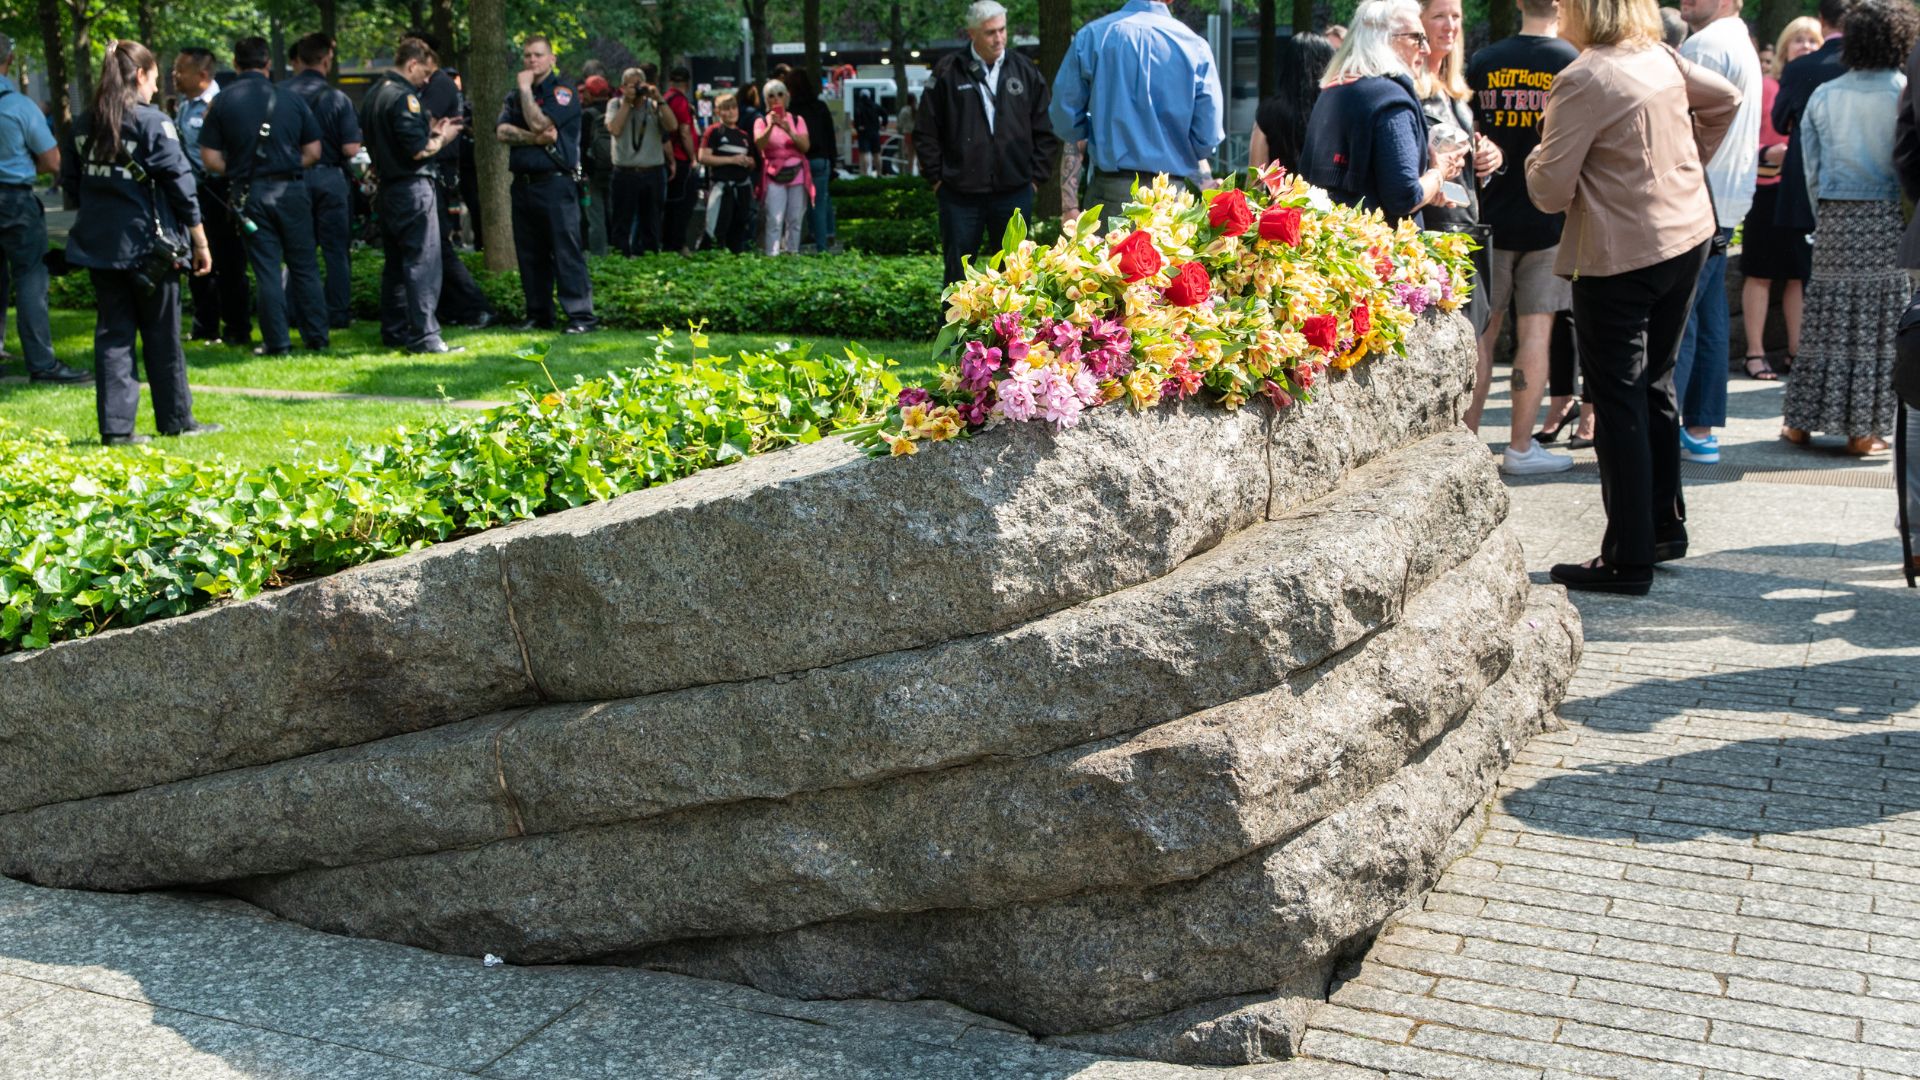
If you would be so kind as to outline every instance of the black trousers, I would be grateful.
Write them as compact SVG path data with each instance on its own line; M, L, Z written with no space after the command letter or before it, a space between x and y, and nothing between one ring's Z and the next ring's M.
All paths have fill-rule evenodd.
M1572 311L1555 312L1549 343L1549 394L1558 397L1574 396L1577 392L1578 373L1577 366L1578 358L1574 335Z
M308 170L306 180L312 211L316 241L325 269L324 295L326 324L331 328L346 328L352 323L350 269L351 227L351 195L345 172L337 167L318 166Z
M957 193L944 185L938 194L939 216L945 266L945 283L950 284L964 278L963 257L977 255L984 241L997 251L1003 234L1014 212L1018 209L1031 224L1035 191L1030 184L1009 191L986 194Z
M144 292L135 285L130 271L89 269L97 306L94 358L97 417L102 436L134 434L139 402L139 380L136 370L136 342L151 390L156 429L163 434L179 433L193 423L191 399L180 335L179 279L169 275L155 290Z
M665 167L647 167L631 168L617 167L610 183L610 247L625 256L660 251L667 187Z
M540 325L551 325L555 322L554 299L556 291L568 325L594 325L591 284L579 228L579 192L571 178L555 172L515 176L511 191L512 225L528 320Z
M662 249L671 252L679 252L689 247L689 234L692 212L697 200L694 165L682 160L674 165L674 171L666 183L663 223Z
M1572 285L1574 329L1587 395L1595 407L1595 444L1608 523L1600 554L1608 565L1646 568L1654 563L1654 543L1685 538L1685 511L1680 479L1679 418L1672 377L1678 349L1690 314L1694 292L1710 244L1706 243L1656 265L1616 275L1579 277Z
M437 182L432 184L439 227L439 262L441 274L437 318L440 323L458 325L474 323L493 312L490 302L454 248L454 237L458 231L449 210L454 189ZM467 203L469 214L476 212L475 204Z
M749 229L753 215L754 202L752 181L715 182L708 198L719 200L719 209L715 220L714 241L734 253L746 252L750 236Z
M244 346L251 340L252 320L246 251L229 206L230 187L223 178L199 177L198 203L214 267L210 275L187 278L193 302L193 338L200 339L221 338L231 344Z
M289 303L306 347L320 349L330 344L324 299L318 268L312 206L304 180L264 179L251 182L245 214L258 227L244 238L253 273L262 345L271 352L290 348ZM286 269L285 286L280 272L283 263Z
M389 344L417 348L438 340L440 327L436 317L442 281L440 221L432 182L423 176L381 183L378 208L384 255L380 300L381 339Z

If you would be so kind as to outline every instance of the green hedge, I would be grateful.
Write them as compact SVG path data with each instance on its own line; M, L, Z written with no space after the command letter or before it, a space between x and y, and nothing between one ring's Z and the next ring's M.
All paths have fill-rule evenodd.
M836 178L832 182L832 193L837 201L843 194L850 197L905 192L930 192L930 184L921 176L895 176L877 177Z
M939 255L942 249L936 209L934 216L903 219L880 219L848 220L843 214L838 222L838 239L847 250L876 256ZM1029 235L1041 246L1050 244L1059 236L1059 219L1043 219L1034 224ZM1002 237L988 236L982 249L989 253L998 250Z
M590 259L597 313L606 326L642 330L682 326L705 319L710 331L767 332L858 338L933 337L941 326L941 270L938 258L922 256L881 258L862 254L773 258L706 251L691 257L667 254L628 258L612 256ZM353 255L353 305L356 318L377 319L381 254L364 248ZM503 318L525 317L517 272L484 271L476 254L467 256L477 280ZM95 306L89 279L82 271L55 279L51 298L55 307L85 309Z
M770 449L813 441L885 413L901 387L888 362L851 345L842 356L814 358L804 350L679 360L657 341L652 355L633 368L544 393L522 389L510 403L328 458L256 468L172 458L151 450L74 452L60 435L0 423L0 653L188 612L222 598L245 598L267 587L408 551L507 522L613 497Z
M836 183L832 195L836 218L841 222L844 235L844 222L849 219L869 219L936 218L938 213L938 199L931 189L924 186L911 190L896 190L865 194L846 194L841 191L840 183Z

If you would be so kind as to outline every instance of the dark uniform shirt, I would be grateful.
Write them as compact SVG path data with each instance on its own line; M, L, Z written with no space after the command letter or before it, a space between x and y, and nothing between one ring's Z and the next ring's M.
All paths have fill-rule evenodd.
M362 119L367 137L367 149L379 179L388 180L428 174L433 167L432 159L416 159L416 155L426 148L431 136L427 110L414 86L397 73L390 71L383 74L362 100Z
M200 137L201 147L225 154L226 176L235 181L272 177L290 177L302 173L300 146L322 139L321 129L311 110L298 95L275 88L262 71L241 72L213 101ZM257 136L271 103L273 110L272 124L268 139L262 144Z
M452 74L443 69L438 69L431 76L426 86L417 93L430 121L450 117L462 117L466 108L464 98ZM457 140L450 140L431 160L446 163L457 162L460 152Z
M284 87L307 104L319 127L322 150L319 166L340 168L346 165L346 156L342 150L344 144L363 142L361 125L346 94L333 86L317 71L307 70L289 79Z
M67 240L66 255L71 265L107 269L132 268L153 245L156 197L160 226L183 243L187 226L200 223L195 183L173 122L152 105L138 105L125 116L121 126L122 152L113 165L96 162L92 152L92 113L84 114L75 121L73 135L62 154L62 185L78 201L78 211ZM136 179L143 170L147 183Z
M553 146L512 146L510 156L510 172L533 174L565 171L570 172L578 163L581 116L581 103L572 84L555 73L534 87L533 94L538 107L557 128L559 138ZM508 124L531 131L521 107L518 87L507 96L496 124ZM556 162L549 149L557 150L560 161Z

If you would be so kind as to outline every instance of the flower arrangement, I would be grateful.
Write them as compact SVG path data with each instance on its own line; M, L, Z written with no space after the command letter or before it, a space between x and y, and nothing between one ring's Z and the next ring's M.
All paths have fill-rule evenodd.
M1409 222L1391 229L1378 214L1332 204L1325 193L1275 166L1236 175L1228 186L1200 194L1161 175L1120 211L1125 224L1099 235L1099 207L1090 210L1048 247L1029 241L1020 218L1011 223L1000 252L945 291L946 325L935 350L943 372L937 387L905 389L886 417L847 434L874 453L913 454L920 442L953 439L1005 422L1047 422L1071 428L1086 409L1122 400L1137 410L1203 395L1231 410L1259 397L1279 408L1307 399L1329 368L1345 369L1374 354L1403 353L1405 333L1429 306L1453 311L1465 301L1469 287L1471 239L1461 234L1424 233Z

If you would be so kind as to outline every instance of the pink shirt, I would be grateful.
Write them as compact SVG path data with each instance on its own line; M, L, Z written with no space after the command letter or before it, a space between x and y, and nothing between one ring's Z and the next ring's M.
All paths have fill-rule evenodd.
M1788 144L1789 137L1781 134L1773 127L1770 116L1779 90L1778 81L1769 76L1763 76L1763 81L1759 146L1762 157L1756 182L1757 186L1770 186L1779 184L1780 167L1766 165L1765 151L1772 146Z

